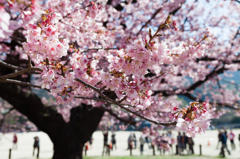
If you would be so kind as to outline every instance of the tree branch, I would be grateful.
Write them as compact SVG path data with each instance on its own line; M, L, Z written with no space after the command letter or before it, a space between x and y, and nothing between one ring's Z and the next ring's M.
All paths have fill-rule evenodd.
M144 28L152 21L161 10L163 8L160 8L158 9L154 12L152 16L141 28L136 35L138 36L141 32L143 29ZM180 6L171 12L170 11L169 15L173 15L177 13L176 12L180 9L182 5L180 5Z
M86 50L81 52L82 53L87 52L93 50L102 50L100 49L105 50L119 50L119 48L90 48Z
M16 80L11 79L7 79L3 81L0 81L2 83L11 83L21 85L28 86L36 88L38 88L42 89L41 86L35 85L32 84L28 82L24 82ZM43 89L46 90L49 92L51 91L48 89Z
M136 35L138 36L141 32L143 29L144 28L151 22L151 20L155 18L158 13L163 9L161 8L160 8L156 10L151 17L141 28Z
M1 60L0 61L0 65L8 68L16 70L20 70L24 69L24 68L12 65L5 62Z
M85 82L78 78L75 79L75 80L92 89L95 91L104 98L111 103L116 105L125 110L143 119L153 123L157 125L161 125L165 126L176 125L176 122L171 122L163 123L150 119L139 114L127 108L118 102L110 98L102 93L99 88L97 88Z
M237 108L231 105L224 103L226 104L222 103L214 103L210 102L210 104L213 104L211 105L215 104L220 107L227 107L231 109L238 110L240 110L240 108ZM189 93L184 93L186 94L181 94L183 95L194 101L195 101L198 99ZM199 102L205 102L203 100L199 100Z
M223 73L224 69L225 70L224 66L221 68L217 70L216 70L218 66L216 66L212 72L206 76L205 80L199 81L195 83L187 89L187 91L191 91L196 89L198 87L204 83L212 77L213 77L214 74L218 74L217 75L221 73Z
M32 71L43 71L41 69L34 67L29 67L31 68L27 68L14 73L12 73L5 75L0 76L0 82L4 81L9 78L12 78L25 73Z

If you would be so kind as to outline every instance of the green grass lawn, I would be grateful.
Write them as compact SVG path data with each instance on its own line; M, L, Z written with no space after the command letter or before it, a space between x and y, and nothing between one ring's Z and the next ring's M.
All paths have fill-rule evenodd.
M100 157L99 156L93 157L83 157L83 159L212 159L217 158L219 157L214 157L202 156L193 155L189 156L121 156L115 157L117 156L111 157L106 156Z

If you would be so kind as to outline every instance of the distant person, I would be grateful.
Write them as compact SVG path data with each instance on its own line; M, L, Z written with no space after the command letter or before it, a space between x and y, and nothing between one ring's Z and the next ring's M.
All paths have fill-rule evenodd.
M133 137L134 147L135 150L137 147L137 139L135 133L133 133Z
M18 139L16 134L14 132L13 141L13 149L17 149L17 143Z
M139 140L140 144L140 150L142 156L143 154L144 148L144 144L145 142L143 136L141 136Z
M102 157L104 154L105 151L107 155L109 151L108 138L108 131L107 130L103 132L103 138L104 136L103 141L103 148Z
M225 133L225 131L223 132L221 132L221 137L222 147L220 153L220 155L223 155L224 151L223 153L224 149L226 149L229 155L231 154L227 147L227 137Z
M133 142L132 144L133 140L133 134L131 133L128 138L128 146L127 150L128 150L131 149L129 150L133 149Z
M194 154L194 148L193 150L194 142L192 137L189 137L188 140L189 150L189 154Z
M112 150L115 145L115 149L117 149L116 144L116 138L115 137L116 135L113 131L111 137L112 146Z
M149 148L150 150L151 148L151 143L149 146L150 141L148 137L146 135L145 140L145 144L146 142Z
M166 133L167 138L168 136L171 141L171 143L169 143L169 146L172 148L170 148L172 155L173 153L173 148L172 144L171 144L174 139L172 136L172 132L171 131L168 131L167 135ZM170 152L170 151L169 150L169 152Z
M151 141L151 148L153 152L153 155L155 155L155 145L154 141Z
M37 158L39 158L39 148L40 150L39 142L39 138L40 137L36 136L34 138L33 153L33 157L34 155L35 149L37 149Z
M93 140L92 135L91 136L88 142L89 142L90 147L92 147Z
M231 144L232 151L233 150L235 150L235 146L234 139L235 135L232 131L231 129L230 132L229 137Z
M219 132L218 135L218 141L216 149L218 149L219 143L221 144L221 130L217 131Z
M181 132L178 132L177 141L177 146L178 148L176 150L176 154L181 154L182 150L182 141L181 143L182 139Z
M106 131L108 130L104 131L103 135L104 137L104 144L105 146L108 142L108 131Z
M87 156L87 152L89 149L89 141L86 142L84 148L85 146L85 156Z
M170 132L169 130L166 134L166 136L171 138L172 136L171 130Z
M187 137L185 132L183 132L183 135L181 139L181 147L182 145L181 149L182 147L182 151L183 153L184 149L185 151L188 143L188 137Z
M226 137L226 141L228 138L228 134L226 129L224 129L224 133Z
M161 154L165 155L165 149L163 147L163 150L160 146L160 144L157 146L159 147L160 155L163 155ZM161 140L162 138L161 142L166 144L168 142L164 140L163 141L165 134L164 136L164 132L161 137L160 135Z
M239 143L240 146L240 133L238 137Z

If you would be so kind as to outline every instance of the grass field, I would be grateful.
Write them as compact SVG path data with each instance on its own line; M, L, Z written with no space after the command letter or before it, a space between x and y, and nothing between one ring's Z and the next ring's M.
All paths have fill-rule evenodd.
M101 157L98 156L94 157L83 157L83 159L212 159L216 158L215 159L219 157L215 157L201 156L123 156L115 157L117 156L109 157L105 156Z

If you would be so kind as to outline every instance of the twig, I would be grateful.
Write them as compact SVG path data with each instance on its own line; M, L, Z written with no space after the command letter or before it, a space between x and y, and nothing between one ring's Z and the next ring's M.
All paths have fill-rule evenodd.
M160 75L148 80L143 81L139 84L142 84L148 81L152 81L153 80L161 77L165 74L167 73L165 72Z
M152 16L141 28L136 35L138 36L141 32L143 29L144 28L151 22L151 20L155 18L157 14L161 11L162 8L160 8L156 10Z
M24 68L12 65L5 62L1 60L0 61L0 65L1 65L8 68L16 70L20 70L24 69Z
M24 82L16 80L11 79L7 79L3 81L0 81L0 82L5 83L11 83L15 84L28 86L37 88L41 88L42 90L41 86L35 85L32 84L28 82ZM50 93L50 90L48 89L43 89L49 91Z
M14 73L11 73L7 75L0 76L0 82L5 80L9 78L12 78L25 73L32 71L43 71L39 68L33 67L29 68L27 68Z
M92 48L88 49L84 51L80 52L82 53L87 52L93 50L102 50L100 49L105 50L119 50L119 48Z
M29 55L28 58L28 68L31 68L32 67L31 63L31 59Z
M117 101L119 104L124 101L127 97L126 95L125 97L118 101Z

